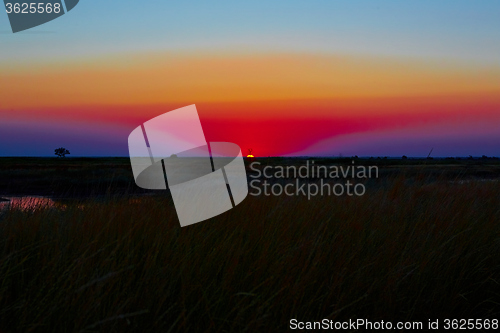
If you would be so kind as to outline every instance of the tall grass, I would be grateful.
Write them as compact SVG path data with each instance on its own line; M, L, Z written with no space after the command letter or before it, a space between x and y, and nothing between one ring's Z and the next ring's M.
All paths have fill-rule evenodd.
M500 311L500 188L493 182L410 184L402 177L393 179L385 186L369 187L364 197L316 197L309 201L301 197L249 197L234 209L209 221L180 228L171 199L167 197L147 197L131 201L127 198L74 203L61 210L48 207L29 211L14 209L0 217L0 331L5 332L107 332L142 331L171 332L184 331L249 332L286 330L291 318L306 321L329 319L365 318L372 320L426 320L430 318L484 318L498 316Z

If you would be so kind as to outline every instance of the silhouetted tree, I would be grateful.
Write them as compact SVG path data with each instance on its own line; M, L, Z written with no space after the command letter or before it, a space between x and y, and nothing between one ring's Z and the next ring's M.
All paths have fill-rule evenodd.
M66 157L64 156L71 153L66 149L62 147L60 148L55 149L55 155L57 155L59 157Z
M402 158L402 160L405 160L409 158L405 155L403 155Z

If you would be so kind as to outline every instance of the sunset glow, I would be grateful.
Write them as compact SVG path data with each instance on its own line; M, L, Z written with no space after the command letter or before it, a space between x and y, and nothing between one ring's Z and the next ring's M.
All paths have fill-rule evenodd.
M428 18L438 32L430 33L420 26L420 38L407 45L408 54L387 45L385 54L380 47L398 24L406 28L397 18L387 27L378 22L368 21L366 31L380 28L379 45L365 43L366 51L354 50L345 39L331 45L332 49L320 48L320 41L329 35L318 32L317 40L298 35L293 47L271 47L264 38L256 47L239 47L227 40L219 48L193 40L190 48L175 46L175 42L155 46L123 45L123 50L97 49L99 41L106 37L106 28L94 44L78 55L55 39L66 35L36 37L53 43L59 51L53 53L47 48L41 49L36 40L27 34L25 43L8 35L0 35L3 45L9 46L0 55L0 139L5 142L16 142L16 148L2 146L1 155L45 155L49 147L62 144L73 147L76 155L126 155L127 134L148 119L183 106L196 104L207 140L234 142L242 146L252 145L262 156L283 155L425 155L432 145L438 155L500 154L500 148L491 143L500 138L500 70L499 29L487 27L492 34L489 43L479 37L482 30L461 35L456 19L446 14L442 19ZM437 46L434 34L448 34L438 24L446 22L463 43L483 43L476 53L458 52L452 38ZM391 10L410 16L411 10L402 4L381 14L390 16ZM41 54L36 58L14 56L15 49ZM74 20L85 19L85 3L74 15ZM292 2L293 16L299 13L298 3ZM328 21L333 29L340 29L341 23ZM479 14L489 19L486 6ZM352 31L352 39L361 38L359 32ZM275 34L285 36L277 24ZM66 42L76 47L79 40ZM465 142L457 149L456 140ZM318 14L325 4L317 5ZM464 12L470 9L463 3ZM489 24L498 25L493 19Z

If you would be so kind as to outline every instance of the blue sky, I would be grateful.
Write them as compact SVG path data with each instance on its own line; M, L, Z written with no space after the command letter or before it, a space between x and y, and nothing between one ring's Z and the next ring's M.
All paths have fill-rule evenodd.
M0 16L0 63L23 60L40 60L46 58L69 57L160 50L189 50L249 52L276 52L285 51L385 55L442 58L493 63L500 58L500 1L372 1L364 0L344 1L318 0L300 1L296 0L280 1L180 1L82 0L74 10L58 19L28 31L15 34L11 33L6 14Z
M310 0L182 1L82 0L73 10L57 19L35 28L13 34L6 13L0 13L0 142L8 142L8 147L0 147L0 155L51 155L54 146L64 145L77 155L127 155L127 135L144 115L169 111L170 105L200 104L210 133L228 133L222 139L260 150L263 155L293 153L295 148L305 153L323 154L340 153L420 156L427 153L431 144L439 155L500 154L496 144L500 130L500 1L402 0L383 1L365 0ZM293 128L301 129L302 117L309 117L308 138L299 138L291 145L284 120ZM369 101L339 108L339 97L381 98L378 110ZM296 103L300 98L315 101L316 109ZM262 133L256 137L249 128L250 119ZM403 103L396 98L416 96L420 99ZM232 121L233 110L238 110L239 121ZM256 108L247 107L248 101L260 102ZM268 103L283 99L284 105ZM262 114L269 118L263 126Z

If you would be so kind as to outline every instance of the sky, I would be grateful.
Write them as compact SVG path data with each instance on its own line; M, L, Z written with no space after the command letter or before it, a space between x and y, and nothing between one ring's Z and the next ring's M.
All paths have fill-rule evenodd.
M82 0L71 12L36 28L12 34L6 12L0 11L0 156L52 156L55 148L63 146L71 151L71 156L128 156L127 138L131 131L149 119L183 106L196 105L207 141L237 142L245 155L249 148L254 156L353 156L426 156L433 147L433 156L500 156L500 1L376 1L293 0L283 1L181 1Z

